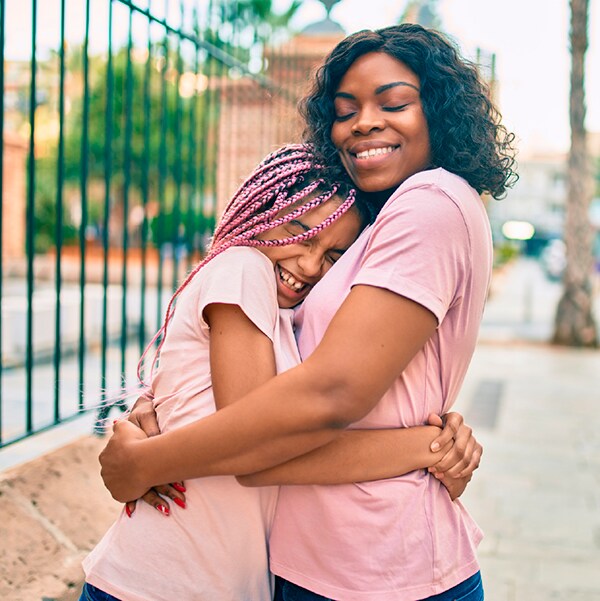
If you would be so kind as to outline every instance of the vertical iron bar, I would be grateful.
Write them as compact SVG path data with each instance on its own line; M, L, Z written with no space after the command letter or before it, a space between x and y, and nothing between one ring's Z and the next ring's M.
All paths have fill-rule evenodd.
M2 93L0 100L0 307L2 303L3 297L3 233L4 181L3 175L4 155L4 65L5 43L5 0L0 0L0 64L2 67L0 70L0 89ZM2 446L3 438L3 366L2 356L3 352L2 339L3 320L0 308L0 447Z
M78 387L79 391L78 402L78 411L82 412L84 408L85 378L85 354L86 346L85 323L86 249L86 237L88 221L88 203L87 190L89 155L89 38L90 16L90 0L86 0L85 29L83 51L83 87L82 133L81 144L80 171L81 221L79 235L80 259L79 302L80 307L79 318L78 371Z
M150 135L151 101L151 75L152 41L151 22L148 18L148 41L147 48L148 54L145 66L144 85L143 89L144 137L144 144L142 164L142 194L143 216L141 235L141 268L140 301L139 350L141 355L146 345L146 297L147 275L147 250L149 229L148 224L149 181L150 159ZM148 10L151 10L151 0L148 0Z
M59 132L57 162L57 180L55 245L56 249L55 282L55 334L54 357L54 423L60 423L60 371L61 349L61 302L62 272L61 268L62 252L63 205L64 155L65 73L65 0L61 0L60 46L59 101Z
M108 286L109 280L108 276L109 264L109 229L111 194L113 115L114 76L113 71L112 40L113 2L109 0L108 32L108 48L107 71L106 79L107 83L105 119L104 164L104 182L105 188L104 211L103 240L103 293L102 316L101 365L101 397L104 402L106 398L106 389L108 330L107 320L108 316Z
M36 72L37 68L36 55L37 17L37 0L32 0L31 75L29 111L30 128L28 166L28 186L26 216L26 243L27 265L27 295L26 360L26 432L29 434L33 432L33 401L32 396L33 346L33 307L34 285L34 227L35 177L35 136L36 86Z
M165 199L166 190L167 154L167 83L166 78L168 67L169 54L168 41L168 31L165 27L163 46L163 67L161 71L161 106L160 129L158 189L158 196L159 210L157 218L157 235L158 257L157 292L157 331L161 326L163 317L161 304L162 298L163 272L164 262L163 249L165 234L165 208L166 204ZM165 0L165 15L168 15L168 0Z
M188 139L187 143L188 151L187 182L187 194L188 202L185 228L186 232L185 238L188 249L188 256L187 269L190 269L194 260L197 260L196 253L196 242L198 238L198 233L194 227L195 217L198 213L197 201L199 197L198 190L196 186L196 139L198 92L197 93L199 70L199 48L197 44L195 45L194 72L194 91L190 97ZM194 28L196 37L199 38L198 15L198 11L196 6L194 9Z
M207 80L207 86L203 93L202 102L201 122L198 134L200 147L199 151L198 172L199 208L196 223L196 229L203 235L206 233L207 225L205 217L207 212L206 207L207 190L208 148L213 148L214 153L214 145L209 145L209 140L212 135L211 120L213 101L216 97L216 83L215 79L216 71L216 61L208 53L205 59L205 68ZM213 0L210 0L208 8L207 30L212 33L212 19L214 8ZM200 252L204 251L200 242ZM213 198L216 193L216 189L213 189ZM215 42L211 38L210 42Z
M172 283L172 289L176 290L178 281L179 263L179 256L182 244L180 228L181 228L181 206L182 200L181 196L182 180L182 135L183 127L182 120L183 116L182 105L182 99L179 88L183 69L183 62L181 54L181 37L177 37L176 77L174 89L175 97L175 121L174 126L175 156L174 171L175 195L172 213L174 238L173 243L172 266L173 266ZM183 5L180 0L181 21L183 24Z
M128 39L124 110L125 114L124 159L123 217L123 239L122 250L123 256L122 269L121 335L120 339L121 361L121 381L125 385L126 365L127 329L127 295L128 285L127 278L128 242L129 193L131 176L131 141L133 133L132 120L132 103L133 85L132 52L133 41L132 37L133 17L133 10L129 9L129 35Z

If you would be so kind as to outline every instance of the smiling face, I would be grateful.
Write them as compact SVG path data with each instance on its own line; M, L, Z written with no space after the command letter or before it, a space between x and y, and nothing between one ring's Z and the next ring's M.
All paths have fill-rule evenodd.
M420 82L418 76L405 64L383 52L371 52L361 56L350 66L341 80L335 95L335 119L331 131L331 138L339 152L343 164L356 186L364 192L392 191L411 175L430 167L431 155L428 127L420 99Z
M274 264L277 287L277 297L280 308L290 308L300 303L313 287L342 255L357 237L362 225L359 215L354 208L350 208L331 225L325 228L312 238L304 242L272 247L257 247ZM330 216L340 204L340 199L333 196L330 200L307 212L298 218L261 234L257 238L263 240L283 239L301 234L317 226Z

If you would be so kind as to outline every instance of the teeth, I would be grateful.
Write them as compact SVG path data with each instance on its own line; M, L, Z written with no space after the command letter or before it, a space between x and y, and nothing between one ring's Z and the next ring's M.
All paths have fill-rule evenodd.
M359 159L372 157L390 153L394 150L394 146L390 146L382 148L376 148L361 152L357 153L356 156Z
M298 292L304 285L304 283L298 281L290 274L286 272L284 273L280 267L279 271L281 279L285 282L288 286Z

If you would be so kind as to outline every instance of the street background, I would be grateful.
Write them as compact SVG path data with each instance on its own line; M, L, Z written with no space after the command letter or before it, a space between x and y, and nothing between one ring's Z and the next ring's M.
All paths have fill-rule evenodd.
M496 274L483 322L479 342L457 406L472 426L484 447L482 462L463 498L463 502L484 530L480 556L487 600L494 601L600 601L600 420L598 409L600 398L600 351L555 347L547 344L560 291L560 285L545 278L538 262L530 259L518 259ZM600 314L600 304L596 295L596 315Z

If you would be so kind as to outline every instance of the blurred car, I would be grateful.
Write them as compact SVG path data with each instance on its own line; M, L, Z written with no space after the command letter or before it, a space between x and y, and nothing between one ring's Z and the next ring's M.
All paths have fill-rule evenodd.
M566 246L563 240L559 239L554 239L547 244L541 253L540 260L544 272L549 279L555 281L561 280L566 266Z

